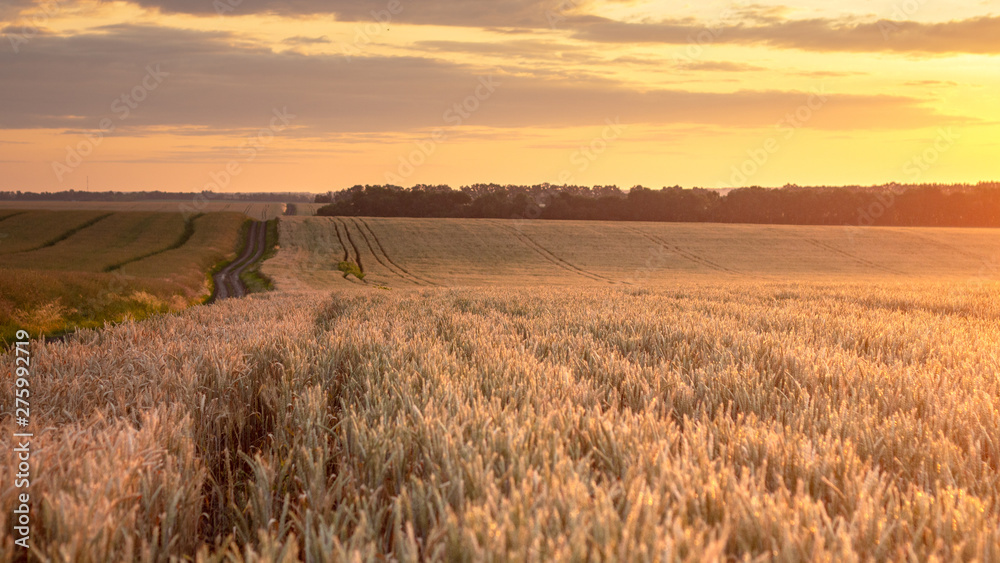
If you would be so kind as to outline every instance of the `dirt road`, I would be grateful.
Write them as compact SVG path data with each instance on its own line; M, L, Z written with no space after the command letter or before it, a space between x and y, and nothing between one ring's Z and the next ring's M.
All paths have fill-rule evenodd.
M253 221L250 225L247 236L247 243L242 252L236 259L213 276L215 289L212 301L235 297L242 297L246 295L246 289L239 275L262 257L266 244L266 223L261 221Z

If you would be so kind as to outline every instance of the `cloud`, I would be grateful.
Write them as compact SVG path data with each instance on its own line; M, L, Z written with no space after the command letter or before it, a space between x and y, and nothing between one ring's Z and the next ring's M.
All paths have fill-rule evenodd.
M33 4L33 0L5 0L0 3L0 22L9 22L16 19L20 13L29 7Z
M267 127L274 110L284 108L296 116L288 135L322 135L334 133L403 131L462 125L480 127L550 127L589 126L617 116L624 123L675 124L714 124L727 127L769 127L810 100L809 92L777 91L698 92L673 89L634 90L609 79L585 75L508 72L502 69L484 69L418 57L344 57L336 55L305 55L244 46L233 47L236 37L220 32L202 32L126 25L103 28L98 33L68 37L37 37L29 50L18 55L0 52L0 83L19 85L0 92L0 129L44 128L93 131L104 117L115 123L119 135L156 128L158 132L192 132L200 128L224 130ZM827 129L911 128L962 122L962 118L938 114L912 97L830 94L830 101L807 125ZM142 93L142 85L151 67L166 75L154 89ZM120 109L138 92L143 97L122 120Z
M176 12L199 15L216 14L223 5L222 12L233 15L267 13L289 16L332 14L342 21L369 21L378 20L414 24L449 25L498 28L548 27L551 17L559 17L564 13L590 1L588 0L472 0L422 0L418 3L406 0L154 0L133 0L136 4L170 13Z
M788 19L789 7L754 4L733 7L720 14L719 21L699 21L691 17L639 23L617 21L588 14L596 0L422 0L418 4L407 0L128 0L138 5L163 12L214 16L221 13L234 16L265 13L291 17L331 15L342 21L370 22L377 19L386 23L478 27L499 33L522 34L544 29L568 30L575 38L599 42L624 43L659 43L685 45L706 38L710 42L822 51L927 53L971 53L1000 54L1000 17L989 16L935 23L887 20L813 19ZM9 21L31 4L31 0L5 0L0 6L0 22Z
M594 49L579 45L569 45L553 41L535 40L525 40L494 42L475 42L440 40L417 41L413 48L429 52L463 53L475 55L485 55L510 59L518 58L533 59L537 69L548 63L555 63L559 65L574 63L585 65L601 65L610 64L616 66L629 65L664 68L668 66L663 58L648 57L622 56L611 59L596 53ZM678 60L673 68L695 72L743 72L768 70L764 67L748 63L722 61L694 61ZM579 76L581 71L573 71L567 74Z
M908 81L904 84L910 86L958 86L958 83L954 81L928 80L917 80L913 81Z
M690 62L681 62L677 65L679 69L687 71L710 72L744 72L765 70L767 68L747 63L741 63L725 61L692 61Z
M303 45L326 44L331 43L331 40L325 36L315 37L296 36L287 38L282 41L283 44L294 45Z
M787 73L792 75L812 77L813 78L836 78L854 76L862 76L867 75L870 73L858 71L819 71L794 71Z
M658 23L629 23L603 19L573 20L574 37L590 41L618 43L658 43L684 45L703 43L758 45L814 51L929 53L936 54L961 53L1000 54L1000 17L983 16L976 18L939 23L882 20L867 22L855 22L829 19L783 20L773 17L762 19L756 17L754 25L747 25L742 21L735 22L726 17L722 24L697 25L689 20L670 20Z
M444 40L425 40L414 43L414 47L420 50L454 53L465 53L477 55L490 55L508 57L516 56L533 57L549 57L558 56L565 52L590 52L584 46L571 46L553 41L531 40L523 40L492 42L479 42Z
M818 51L936 53L1000 53L1000 17L989 16L938 23L887 20L865 21L820 18L796 20L788 19L789 8L783 6L745 5L722 12L718 22L700 22L689 17L650 23L627 23L587 14L594 0L487 0L422 0L419 4L400 0L133 0L137 4L162 11L205 15L219 12L220 2L231 15L270 13L286 16L333 15L340 21L372 21L376 19L398 23L480 27L513 34L533 29L569 29L577 38L600 42L687 44L708 32L712 42L757 45Z

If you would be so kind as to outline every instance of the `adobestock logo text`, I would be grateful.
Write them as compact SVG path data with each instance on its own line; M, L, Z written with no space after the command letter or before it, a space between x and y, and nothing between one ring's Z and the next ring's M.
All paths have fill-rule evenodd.
M97 129L84 135L83 139L74 144L67 145L65 157L60 161L52 161L51 166L54 173L59 182L63 182L66 176L80 166L86 157L90 156L103 141L106 135L113 133L117 127L115 120L110 117L104 117L99 121ZM127 120L143 101L149 97L150 93L158 88L170 73L161 70L159 64L146 66L146 73L135 86L115 98L110 105L110 111L119 122Z

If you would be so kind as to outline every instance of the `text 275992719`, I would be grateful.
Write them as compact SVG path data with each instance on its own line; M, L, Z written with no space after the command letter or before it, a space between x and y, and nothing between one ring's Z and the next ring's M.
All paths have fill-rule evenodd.
M30 510L30 480L31 476L30 449L30 440L34 434L27 432L30 422L30 393L31 357L27 331L19 330L16 334L14 361L15 365L15 422L21 431L14 433L12 442L16 463L16 468L14 485L18 492L13 516L15 537L15 544L25 549L29 548L31 515Z

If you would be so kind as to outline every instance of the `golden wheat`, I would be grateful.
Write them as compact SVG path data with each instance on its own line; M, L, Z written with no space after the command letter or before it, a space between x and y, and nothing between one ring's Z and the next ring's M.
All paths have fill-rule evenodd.
M39 270L62 270L102 272L128 261L163 250L178 242L184 232L185 226L184 217L179 213L122 212L109 215L96 223L69 236L54 245L32 251L0 255L0 268L17 268ZM27 215L58 225L63 225L62 230L68 231L72 212L36 212ZM46 242L36 234L37 245Z
M60 333L78 327L97 327L126 318L144 318L153 314L178 310L207 298L210 292L208 271L216 265L235 256L241 226L246 220L244 215L233 213L214 213L192 216L187 222L181 213L45 211L20 211L0 222L0 228L15 231L17 235L0 239L0 345L7 347L18 330L26 330L32 335ZM16 252L3 253L2 248L21 248ZM14 242L8 247L1 246L7 238Z
M281 289L332 289L354 285L353 277L346 282L336 266L342 260L360 262L369 284L396 287L470 286L609 285L653 286L673 283L680 278L780 281L794 279L865 280L879 281L887 278L963 280L980 277L994 277L1000 269L1000 231L993 229L875 228L815 226L745 225L580 221L533 221L529 220L292 217L281 219L281 244L285 250L264 267Z
M37 345L32 401L36 423L33 542L38 557L72 561L155 560L191 556L203 561L371 559L543 560L608 559L712 560L727 557L791 561L1000 560L1000 383L996 353L997 283L718 282L675 283L656 289L631 287L380 290L355 286L332 294L277 294L189 310L181 314L79 334L64 343ZM0 465L0 556L11 560L12 464ZM2 386L0 400L11 405L11 386ZM0 432L14 431L8 415Z

